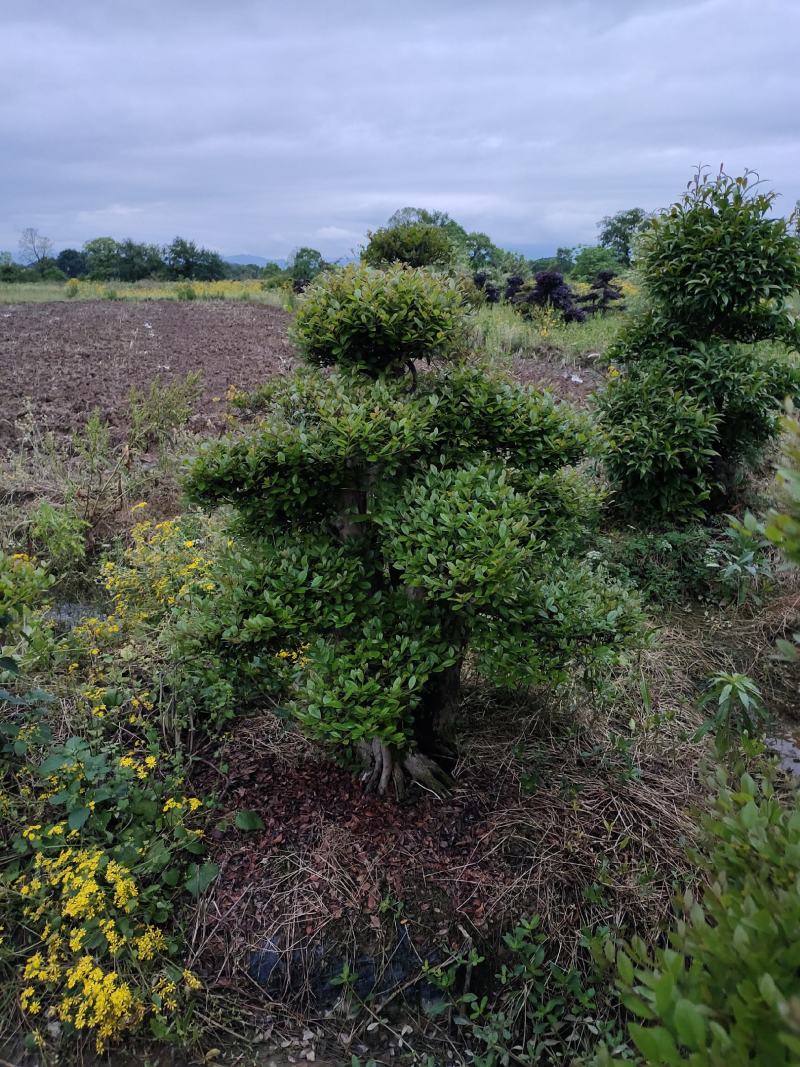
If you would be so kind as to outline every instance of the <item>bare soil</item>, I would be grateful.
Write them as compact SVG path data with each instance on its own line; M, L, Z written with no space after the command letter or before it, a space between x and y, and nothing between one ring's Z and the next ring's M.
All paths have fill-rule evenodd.
M201 432L222 426L227 388L251 390L267 378L293 370L299 361L287 334L289 314L271 306L249 302L85 301L0 305L0 448L13 445L20 435L18 422L30 411L40 423L60 435L68 435L85 423L87 417L95 408L120 436L126 424L130 388L147 389L157 377L167 385L195 371L202 375L203 391L191 427ZM516 358L510 368L516 380L550 390L557 398L585 407L602 377L592 367L564 367L556 360Z
M258 303L232 302L130 302L90 301L85 302L0 305L0 447L12 445L18 436L16 422L29 411L56 433L67 434L80 427L95 408L116 430L125 425L131 386L146 390L157 376L166 384L197 370L202 375L203 393L195 420L198 429L215 424L225 409L225 393L229 386L250 390L272 375L290 372L296 364L295 352L287 336L288 315L280 309Z

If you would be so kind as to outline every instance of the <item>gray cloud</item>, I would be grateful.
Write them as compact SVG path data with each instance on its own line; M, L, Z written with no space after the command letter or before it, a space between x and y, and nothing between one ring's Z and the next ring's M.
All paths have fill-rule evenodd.
M34 224L64 247L101 234L163 242L180 233L227 253L247 251L280 257L299 244L312 244L328 255L344 255L397 207L410 204L446 210L469 228L483 229L501 244L545 247L593 240L598 218L626 206L662 207L680 193L696 163L756 168L782 193L787 210L800 194L800 150L797 137L799 5L780 0L568 0L546 4L522 0L429 0L280 3L250 0L110 4L94 0L68 5L45 0L26 6L2 0L6 8L0 34L0 247L15 249L20 229Z

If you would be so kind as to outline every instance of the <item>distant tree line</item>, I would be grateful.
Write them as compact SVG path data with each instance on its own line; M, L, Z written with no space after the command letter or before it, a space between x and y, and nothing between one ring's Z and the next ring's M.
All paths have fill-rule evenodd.
M558 248L553 256L533 259L498 246L484 232L469 232L446 213L419 208L407 207L394 213L384 226L368 234L368 242L361 257L368 265L383 266L393 262L403 262L409 265L468 271L492 300L507 296L510 284L512 293L540 273L557 274L575 281L593 281L602 273L616 273L630 267L636 238L647 220L647 214L641 208L634 208L600 220L598 245Z
M648 217L641 208L630 209L601 220L597 246L560 247L553 256L534 259L496 245L486 233L467 230L445 212L407 206L395 212L383 227L370 233L361 257L368 265L383 266L397 262L471 274L490 299L499 299L508 289L543 272L556 272L571 280L592 281L602 272L617 272L631 265L635 239ZM274 286L290 285L300 292L315 276L330 267L318 250L308 247L297 248L285 268L276 262L265 265L228 263L217 253L179 236L165 246L103 236L87 241L81 249L67 248L55 255L52 241L32 226L21 233L18 256L0 252L0 281L63 280L76 277L97 281L135 282L148 279L205 281L258 278Z
M105 236L87 241L81 249L67 248L55 255L52 241L33 228L22 231L17 259L7 252L0 252L0 281L64 280L71 278L84 278L95 281L135 282L148 279L212 281L225 279L261 278L270 275L269 267L274 267L278 274L285 273L279 265L270 263L266 269L256 264L234 264L226 262L219 254L182 237L176 237L168 246L138 242L129 238L121 241Z

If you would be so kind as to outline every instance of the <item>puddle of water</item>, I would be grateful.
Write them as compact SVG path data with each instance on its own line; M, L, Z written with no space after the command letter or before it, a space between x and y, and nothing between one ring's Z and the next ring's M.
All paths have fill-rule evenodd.
M779 758L779 768L800 778L800 746L788 737L773 737L764 739L766 744Z

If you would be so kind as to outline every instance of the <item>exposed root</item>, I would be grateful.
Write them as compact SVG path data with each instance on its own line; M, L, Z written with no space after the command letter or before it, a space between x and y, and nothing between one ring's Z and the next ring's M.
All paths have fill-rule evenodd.
M361 776L365 792L386 795L391 785L398 800L405 794L406 778L441 797L448 795L453 785L453 780L434 760L418 752L413 752L403 755L396 754L388 747L375 738L371 744L364 744L361 749L368 767Z

